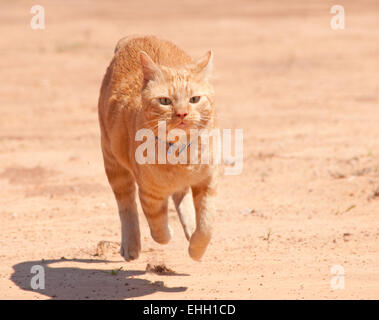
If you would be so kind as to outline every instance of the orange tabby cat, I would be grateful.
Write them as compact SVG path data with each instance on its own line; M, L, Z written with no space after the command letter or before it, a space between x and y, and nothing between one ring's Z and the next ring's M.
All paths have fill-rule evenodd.
M106 174L117 201L122 229L121 254L127 261L138 258L140 250L140 233L136 201L136 183L141 204L149 225L152 238L158 243L165 244L171 239L172 232L168 224L167 208L168 199L171 195L175 205L186 236L189 241L189 255L197 261L202 257L211 238L212 221L216 184L215 166L211 164L138 164L135 157L136 149L142 143L135 140L137 130L145 128L152 129L157 137L157 121L166 121L167 130L179 128L187 132L191 129L214 128L214 93L210 80L212 65L212 53L208 52L200 61L194 62L186 53L170 42L151 36L145 37L127 37L120 40L116 47L114 57L109 66L102 83L98 106L101 131L101 143ZM155 144L167 143L156 139Z

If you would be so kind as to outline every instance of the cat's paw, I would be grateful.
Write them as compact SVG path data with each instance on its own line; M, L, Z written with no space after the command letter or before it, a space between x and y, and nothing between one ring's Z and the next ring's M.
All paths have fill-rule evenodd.
M206 250L211 238L211 234L200 231L195 231L192 235L191 237L189 246L188 251L191 258L197 261L200 261Z
M157 243L162 244L166 244L169 242L173 235L173 231L171 227L169 226L168 225L166 229L160 230L155 231L151 230L151 235L152 237Z
M126 243L123 243L122 245L121 243L120 254L126 261L129 261L137 259L139 257L140 249L140 245L138 244L131 245Z

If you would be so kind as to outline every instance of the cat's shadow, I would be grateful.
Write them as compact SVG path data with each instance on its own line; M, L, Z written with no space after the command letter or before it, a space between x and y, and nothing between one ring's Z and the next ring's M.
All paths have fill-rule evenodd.
M151 282L147 280L133 277L145 274L145 271L131 270L105 270L90 268L92 269L82 269L78 267L58 267L59 263L70 261L77 263L93 264L111 262L104 260L98 260L78 259L72 260L66 259L60 260L28 261L17 264L13 266L14 271L10 279L21 289L40 293L54 299L124 299L145 296L159 291L172 293L185 291L188 287L177 287L169 288L164 285L164 276L161 281ZM39 270L43 270L45 279L44 283L45 289L33 289L32 278L41 275L40 271L32 273L32 266L40 265ZM187 274L179 274L178 276L183 275Z

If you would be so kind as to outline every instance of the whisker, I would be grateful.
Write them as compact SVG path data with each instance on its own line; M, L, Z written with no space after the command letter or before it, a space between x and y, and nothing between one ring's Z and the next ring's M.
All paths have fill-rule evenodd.
M147 129L153 130L159 126L159 122L162 121L166 121L166 119L162 118L157 118L159 119L155 119L145 122L144 125L145 125Z

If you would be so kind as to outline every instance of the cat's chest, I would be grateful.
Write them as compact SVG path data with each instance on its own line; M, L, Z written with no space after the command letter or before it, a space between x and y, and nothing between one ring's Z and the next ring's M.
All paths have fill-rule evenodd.
M144 172L143 176L150 181L143 181L146 182L162 189L162 191L166 191L169 193L174 192L181 189L186 186L194 185L201 182L208 175L209 169L207 166L201 165L184 165L176 164L177 165L166 164L158 165L147 166L141 170L145 171Z

